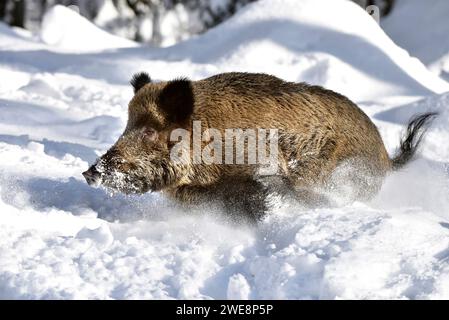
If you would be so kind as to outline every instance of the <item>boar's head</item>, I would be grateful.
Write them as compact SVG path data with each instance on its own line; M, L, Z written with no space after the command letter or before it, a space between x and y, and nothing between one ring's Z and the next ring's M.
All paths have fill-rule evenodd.
M170 159L170 149L172 145L169 138L172 130L178 128L188 127L190 117L193 111L194 99L191 82L186 79L178 79L167 82L153 83L147 73L140 73L133 76L131 82L135 94L129 104L128 121L126 128L115 144L88 169L83 174L88 184L94 186L102 185L109 189L126 193L144 193L150 191L158 191L180 183L188 175L188 167L186 163L175 162Z

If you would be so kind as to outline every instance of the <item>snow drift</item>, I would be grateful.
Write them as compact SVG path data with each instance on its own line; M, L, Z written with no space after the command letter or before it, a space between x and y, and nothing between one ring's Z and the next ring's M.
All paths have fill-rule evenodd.
M410 57L407 52L396 46L362 8L348 1L263 1L255 5L245 7L233 18L195 40L185 42L152 55L156 57L167 56L171 59L188 59L195 62L212 63L218 68L227 71L244 69L250 71L271 73L293 81L308 81L321 84L346 94L357 100L377 98L392 95L413 95L449 91L449 84L430 74L421 62ZM366 87L372 87L368 94Z
M391 38L399 45L405 49L412 55L417 57L433 71L446 79L449 79L449 43L448 39L449 29L449 25L447 18L449 15L449 7L446 0L435 0L430 3L418 0L398 0L391 15L386 18L382 26Z
M427 70L423 64L395 45L363 10L348 1L278 1L264 0L247 7L226 23L203 35L172 47L160 49L123 44L65 8L53 9L42 32L42 38L52 35L44 42L0 24L0 229L0 298L50 299L215 298L262 299L375 298L449 298L449 223L447 119L449 85ZM140 196L110 196L101 189L90 189L80 173L118 137L125 124L127 104L132 95L128 81L133 72L147 70L155 79L168 79L184 75L196 79L226 71L248 71L267 72L292 81L310 81L349 95L375 120L390 152L397 147L401 130L411 113L437 109L442 114L430 129L420 158L402 171L390 174L378 196L369 203L356 203L336 208L305 210L292 203L279 203L279 209L257 227L231 225L218 213L203 209L184 213L157 193ZM70 30L85 29L81 43ZM69 29L60 28L59 22L70 18Z
M100 29L92 24L86 19L80 16L75 11L61 5L56 5L46 12L43 18L40 35L43 42L59 49L75 52L88 52L108 49L111 48L132 47L138 45L132 41L112 35Z

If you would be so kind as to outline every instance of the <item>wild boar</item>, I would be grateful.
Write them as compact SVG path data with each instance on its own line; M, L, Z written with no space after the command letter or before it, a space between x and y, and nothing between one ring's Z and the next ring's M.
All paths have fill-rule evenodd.
M429 122L436 113L422 114L411 120L397 154L393 158L389 157L377 128L365 113L345 96L319 86L284 81L272 75L234 72L220 74L198 81L181 78L166 82L152 82L147 73L135 74L131 81L135 94L129 104L128 123L118 141L83 174L89 185L100 185L125 193L141 193L160 191L186 204L198 204L212 201L224 205L228 212L258 220L270 207L268 195L274 193L297 200L306 205L316 205L326 201L325 193L347 183L353 186L354 199L369 199L378 191L387 172L401 168L412 159ZM262 151L276 155L269 164L260 162L258 156ZM345 174L336 179L335 170L342 166L350 167ZM276 169L264 173L262 169L273 165L274 160ZM174 157L175 149L184 156ZM265 139L268 143L254 143ZM233 161L227 161L230 153ZM244 150L238 148L238 141Z

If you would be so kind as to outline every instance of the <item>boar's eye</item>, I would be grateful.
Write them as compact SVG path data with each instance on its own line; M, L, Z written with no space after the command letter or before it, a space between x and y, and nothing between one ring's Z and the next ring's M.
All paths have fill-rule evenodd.
M155 129L151 128L145 128L143 131L143 136L145 140L152 141L156 141L158 137L158 133Z

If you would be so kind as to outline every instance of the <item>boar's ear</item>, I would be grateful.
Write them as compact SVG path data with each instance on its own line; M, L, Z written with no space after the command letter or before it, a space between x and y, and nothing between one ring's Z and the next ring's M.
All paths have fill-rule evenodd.
M194 96L191 81L185 78L181 78L170 81L162 90L158 98L158 106L166 116L168 121L178 123L184 121L192 114L194 105Z
M148 74L144 72L140 72L133 75L132 79L130 80L130 84L132 85L134 89L134 93L136 93L145 85L149 83L151 83L151 79L149 75Z

